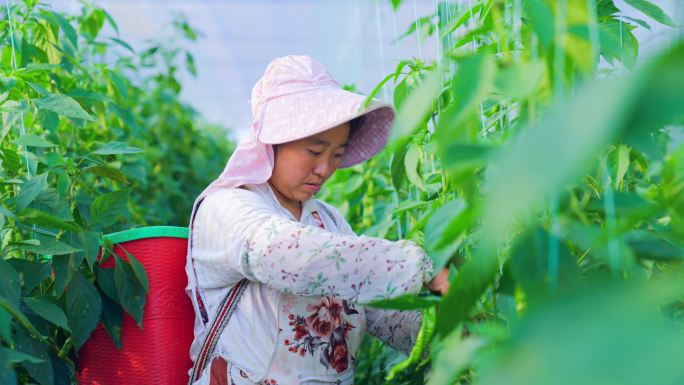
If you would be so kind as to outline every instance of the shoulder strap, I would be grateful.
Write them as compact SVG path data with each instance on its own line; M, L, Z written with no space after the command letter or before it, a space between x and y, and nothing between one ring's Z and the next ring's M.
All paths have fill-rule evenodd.
M238 301L245 289L249 281L247 279L243 279L232 287L220 304L217 311L216 316L207 332L199 353L197 358L193 366L189 381L189 385L197 381L206 367L208 363L209 358L212 354L215 348L219 338L235 308Z

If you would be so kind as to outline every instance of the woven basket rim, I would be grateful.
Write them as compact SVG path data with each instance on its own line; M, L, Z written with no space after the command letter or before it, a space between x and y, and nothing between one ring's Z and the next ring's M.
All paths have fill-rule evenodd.
M183 238L187 239L189 232L187 227L167 226L149 226L126 230L114 233L103 235L101 242L105 239L110 241L116 244L136 240L148 238L164 237Z

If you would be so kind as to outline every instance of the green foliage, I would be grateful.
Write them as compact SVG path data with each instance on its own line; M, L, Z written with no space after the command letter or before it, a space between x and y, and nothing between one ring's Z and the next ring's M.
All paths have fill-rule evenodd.
M398 110L393 141L387 149L363 166L338 171L328 184L326 199L342 208L357 233L398 239L407 237L423 245L437 266L446 266L451 272L451 288L445 297L403 296L374 306L401 309L437 309L436 330L430 348L431 368L416 364L416 355L404 362L368 340L359 356L376 363L359 362L356 383L383 383L389 365L393 383L416 383L443 384L644 383L650 381L675 385L684 375L679 364L670 358L682 355L683 294L681 290L684 224L684 74L684 43L677 42L648 60L638 60L639 47L632 31L638 27L651 28L645 20L624 17L612 0L479 0L466 5L438 4L436 13L411 24L407 34L417 33L417 24L434 26L423 30L439 39L442 56L434 63L403 59L372 93L377 94L388 82L395 82L394 102ZM655 22L676 26L669 16L649 0L624 2Z
M133 255L115 259L114 268L101 266L111 256L113 245L105 244L102 260L97 260L102 234L145 225L169 225L186 226L193 197L219 173L233 146L221 128L198 124L197 112L179 99L181 88L177 77L184 70L197 73L191 52L180 48L185 40L194 41L198 35L184 19L175 20L176 34L137 52L118 36L118 25L105 10L86 4L78 15L62 14L32 0L23 1L3 12L0 21L0 139L0 323L0 384L33 383L44 385L73 383L77 353L100 321L120 348L122 312L126 311L143 327L143 310L149 285L145 270Z

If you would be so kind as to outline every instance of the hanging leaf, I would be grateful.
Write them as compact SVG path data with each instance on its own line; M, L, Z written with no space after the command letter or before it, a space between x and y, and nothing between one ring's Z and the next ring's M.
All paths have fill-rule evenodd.
M66 315L72 331L72 341L74 348L78 351L90 336L94 330L100 318L102 303L100 295L92 283L79 272L77 272L67 288L66 295Z
M420 160L422 152L418 145L413 144L409 146L405 156L404 163L407 177L412 184L421 190L425 191L426 187L424 182L418 170Z
M665 12L657 5L647 0L623 0L628 4L637 9L649 17L665 25L673 27L678 27Z
M33 100L38 108L48 110L64 116L91 121L95 121L96 119L86 112L78 102L72 98L68 96L60 94L54 94L47 97Z
M47 188L47 172L39 175L35 176L21 185L21 189L17 198L15 211L20 211L27 207L38 196Z
M58 145L45 140L41 138L34 134L26 134L17 139L13 140L12 143L19 145L23 145L33 147L45 147L43 148L57 147Z
M0 296L6 299L9 303L15 307L18 307L21 295L20 282L20 278L18 274L10 264L5 259L0 259Z
M133 147L129 147L126 143L122 142L109 142L104 145L92 153L94 154L103 155L126 154L139 153L144 151L139 148Z
M440 93L442 87L440 69L436 69L427 73L425 77L417 87L407 96L405 101L399 106L392 134L392 141L410 134L418 127L420 123L426 121L426 117L431 113L435 99Z
M15 345L14 349L26 355L37 358L39 362L35 360L25 360L18 364L25 368L30 377L34 379L39 385L53 385L54 381L54 377L52 365L49 355L47 351L47 347L27 333L23 328L17 328L15 336Z
M435 296L421 296L413 294L408 294L390 299L373 301L363 305L368 307L384 309L414 310L428 308L437 305L441 302L441 297Z
M21 159L19 155L15 150L8 148L4 148L1 150L2 154L2 166L4 169L16 174L18 173L21 165Z
M80 229L77 225L64 221L57 217L39 210L31 208L24 208L18 215L19 220L25 223L56 229L79 231Z
M116 191L99 196L91 203L91 222L94 226L98 226L102 227L110 225L116 222L119 218L125 214L131 191L129 190L124 190L120 191Z
M53 302L52 297L48 296L38 296L34 297L24 297L23 301L32 311L41 317L67 331L70 331L66 317L63 310Z
M145 289L137 277L130 264L115 255L115 266L114 277L118 295L122 308L135 319L141 329L142 328L143 314L144 308L146 301Z
M61 241L55 239L47 238L48 239L41 240L39 245L31 245L19 246L20 249L38 254L47 255L59 255L68 254L80 251L81 250L72 246Z
M119 170L115 168L105 165L98 165L96 166L91 166L84 169L84 172L90 172L102 177L121 183L127 184L128 182L126 175Z
M102 316L101 320L104 328L107 332L118 349L121 349L122 345L122 326L123 312L121 306L113 301L107 296L102 296L103 303L102 312Z
M149 284L148 277L143 265L130 253L127 251L125 251L126 255L127 256L132 269L141 286L144 288L146 294L149 292Z

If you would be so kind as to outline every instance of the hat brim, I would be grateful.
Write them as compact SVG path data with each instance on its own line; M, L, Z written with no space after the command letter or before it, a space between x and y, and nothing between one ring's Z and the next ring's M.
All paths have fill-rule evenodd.
M305 138L323 132L364 115L362 123L349 139L349 143L339 168L351 167L374 156L387 144L395 114L391 104L375 99L370 102L368 106L362 107L366 97L338 88L326 88L305 92L288 95L270 100L264 106L262 126L257 139L266 144L281 144Z

